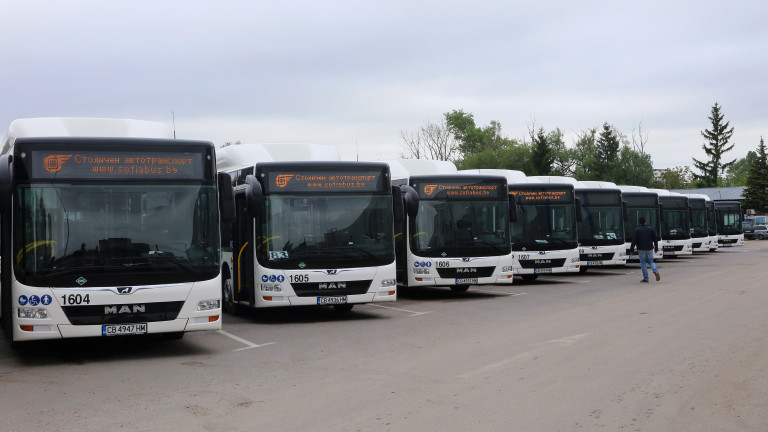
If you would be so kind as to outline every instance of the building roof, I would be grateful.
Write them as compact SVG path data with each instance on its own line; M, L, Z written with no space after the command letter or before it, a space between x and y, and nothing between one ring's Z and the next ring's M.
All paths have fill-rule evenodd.
M710 188L688 189L670 189L670 191L687 194L701 194L709 196L714 201L740 201L744 200L744 191L747 187L741 186L737 187L722 187Z

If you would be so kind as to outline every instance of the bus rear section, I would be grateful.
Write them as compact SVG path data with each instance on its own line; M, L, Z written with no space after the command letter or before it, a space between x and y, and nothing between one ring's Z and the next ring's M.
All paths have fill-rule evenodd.
M395 301L397 297L393 224L394 215L393 194L388 166L383 163L302 161L298 162L264 162L239 170L235 189L236 221L224 236L222 270L224 274L223 299L228 310L235 312L238 307L333 306L341 311L351 309L354 304Z
M510 203L516 213L511 229L512 264L515 274L526 280L535 280L540 274L579 272L580 266L577 233L577 209L573 185L565 183L529 183L510 183L508 187Z
M743 218L740 203L736 201L718 201L714 203L715 209L717 222L718 242L720 247L744 246L744 235L742 225Z
M416 217L408 217L398 241L399 267L399 282L406 287L443 286L457 292L464 292L472 285L497 284L508 284L513 282L509 238L509 208L506 179L499 176L444 174L432 175L411 175L407 182L418 194L419 209Z
M8 336L17 341L77 337L90 337L166 333L181 337L185 331L220 329L221 323L219 255L219 201L214 146L210 142L116 137L18 137L0 159L0 193L2 197L2 321ZM96 130L103 132L110 124L101 122Z

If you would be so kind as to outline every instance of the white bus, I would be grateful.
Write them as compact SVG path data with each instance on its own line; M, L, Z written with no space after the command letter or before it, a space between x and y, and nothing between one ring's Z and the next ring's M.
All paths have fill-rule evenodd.
M709 252L717 247L718 239L716 234L712 235L710 228L712 224L710 220L712 216L707 206L707 202L711 202L711 200L707 195L701 194L685 194L689 199L689 205L691 209L691 226L692 248L693 252Z
M11 124L0 155L1 285L2 324L10 341L163 333L172 337L181 337L185 331L221 329L219 212L225 221L235 216L229 177L216 173L214 145L210 142L173 139L172 131L164 124L134 120L67 118L18 119Z
M402 217L403 203L399 187L392 188L388 165L381 163L349 162L340 161L336 150L331 146L292 144L242 144L219 149L219 169L232 175L235 186L236 219L230 230L222 231L222 295L225 308L235 314L240 306L254 308L317 305L328 305L342 311L350 310L354 304L396 301L396 271L393 226L393 218ZM408 195L409 208L415 208L414 197L412 193Z
M688 196L662 189L655 189L651 188L650 191L656 192L659 196L659 201L663 211L661 235L662 241L664 258L673 257L684 255L692 255L693 251L691 233L691 211Z
M744 246L744 236L742 226L742 220L741 206L738 201L715 201L715 207L717 222L718 242L720 247Z
M510 238L512 250L512 264L514 273L527 281L535 280L541 274L579 272L579 253L577 235L577 221L581 214L581 210L577 203L573 184L567 182L559 183L541 182L535 177L526 177L522 171L489 169L465 170L479 174L502 175L507 177L510 206L513 213L510 230Z
M663 258L663 253L661 231L661 224L663 215L659 201L658 193L650 191L647 187L620 185L623 200L626 204L628 213L628 217L625 226L625 244L627 259L629 261L639 261L638 256L631 254L630 248L634 231L641 216L645 218L648 225L654 228L656 235L656 239L660 246L658 250L654 252L654 260L658 260Z
M396 182L409 185L417 192L419 200L418 214L407 218L405 223L398 225L397 234L398 271L399 283L405 287L444 286L455 292L464 292L472 285L499 284L512 284L513 278L510 252L509 229L510 210L507 195L506 178L499 176L460 174L451 162L413 159L407 160L388 161Z

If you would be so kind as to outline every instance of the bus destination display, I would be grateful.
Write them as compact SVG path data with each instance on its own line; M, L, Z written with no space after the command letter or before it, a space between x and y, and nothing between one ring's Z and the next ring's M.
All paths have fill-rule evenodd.
M275 171L267 173L267 183L264 188L270 193L292 193L315 192L375 192L386 189L382 187L384 176L382 172L360 171L338 171L333 173L316 171L310 172L301 172L297 171L287 172Z
M541 190L525 189L523 190L510 190L508 194L513 195L519 198L520 202L529 204L544 203L573 202L573 195L571 190L554 190L550 189L546 190Z
M39 150L31 152L31 160L24 161L32 177L40 179L200 179L204 174L204 155L200 152L126 152L80 150L68 152Z
M475 183L471 184L452 182L425 182L423 183L414 183L412 186L417 190L420 199L503 199L505 195L505 188L503 184L495 183Z

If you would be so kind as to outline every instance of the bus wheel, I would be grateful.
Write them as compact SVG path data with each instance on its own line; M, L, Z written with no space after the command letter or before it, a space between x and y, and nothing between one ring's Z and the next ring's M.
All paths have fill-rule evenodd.
M469 289L470 285L455 285L450 287L451 291L456 292L465 292Z
M536 274L523 274L521 276L524 281L535 281L538 277L540 275Z
M354 305L355 304L341 304L337 305L333 305L334 310L337 312L347 312L352 310Z
M234 300L234 293L231 278L227 278L222 280L222 308L227 312L233 315L238 315L238 306Z

